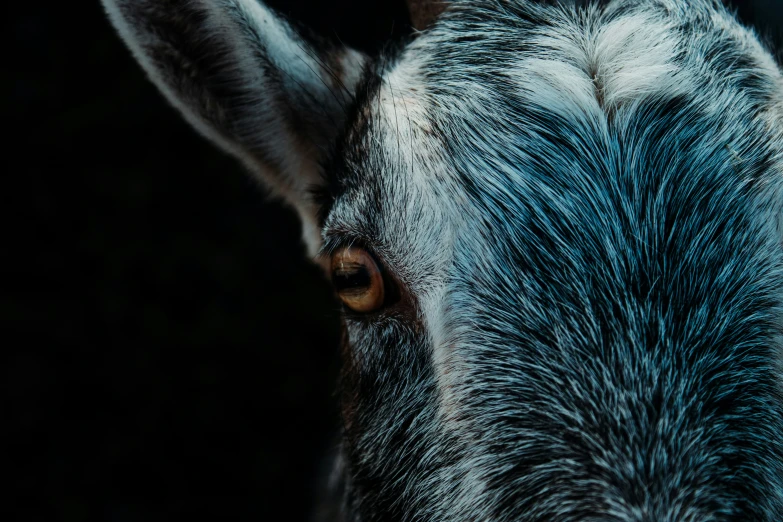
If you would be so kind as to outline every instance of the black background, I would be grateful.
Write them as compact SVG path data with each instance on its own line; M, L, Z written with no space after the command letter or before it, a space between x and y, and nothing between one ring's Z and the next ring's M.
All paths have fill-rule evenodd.
M0 419L5 451L0 463L9 501L0 502L2 520L38 521L305 520L312 500L314 478L337 425L334 392L338 362L339 310L323 275L306 261L294 214L267 198L237 165L194 133L148 82L106 20L97 0L70 2L16 2L4 8L3 113L2 233L0 246L3 410ZM343 41L367 52L376 52L384 41L410 31L403 1L326 0L279 0L269 3L324 34L337 34ZM738 2L743 18L779 32L783 0Z

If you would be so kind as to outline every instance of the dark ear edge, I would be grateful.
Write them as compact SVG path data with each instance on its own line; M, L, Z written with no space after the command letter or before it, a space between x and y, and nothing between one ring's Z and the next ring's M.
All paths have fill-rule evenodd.
M422 31L429 27L448 6L448 0L408 0L408 7L412 25L417 31Z
M364 55L347 47L312 37L304 38L282 17L257 0L101 0L110 20L135 58L164 96L200 134L239 160L269 189L295 208L303 221L304 233L309 252L314 255L320 247L320 233L316 219L316 205L310 197L311 188L322 183L320 161L346 123L347 111L368 61Z

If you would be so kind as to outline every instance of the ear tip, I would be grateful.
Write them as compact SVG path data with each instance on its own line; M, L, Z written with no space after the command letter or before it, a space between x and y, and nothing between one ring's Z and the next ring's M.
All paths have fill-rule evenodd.
M123 12L126 2L123 0L99 0L102 7L109 20L115 28L119 30L125 19Z
M408 0L408 7L412 25L417 31L422 31L428 28L448 6L449 0Z
M141 15L148 12L155 7L155 2L150 2L150 0L99 0L99 1L110 20L115 26L119 23L124 21L131 22L137 15Z
M118 15L121 8L121 5L125 3L123 0L99 0L99 1L103 8L106 13L111 17L113 13Z

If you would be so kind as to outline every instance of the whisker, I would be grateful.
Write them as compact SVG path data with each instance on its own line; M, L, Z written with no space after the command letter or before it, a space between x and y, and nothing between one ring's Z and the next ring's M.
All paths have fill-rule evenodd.
M400 139L399 124L396 106L396 98L391 80L392 79L387 79L391 94L393 108L394 112L395 122L396 131L395 131L397 142L397 146L398 166L402 167L402 161L401 163L402 155Z
M410 173L413 174L414 160L414 145L413 126L412 122L405 97L403 97L402 100L403 106L405 110L407 121L408 119L408 125L410 148L410 157L409 161L410 169Z
M300 57L302 61L313 73L329 92L338 104L342 110L345 116L348 117L348 111L343 101L339 99L337 95L329 84L325 81L321 75L316 72L313 68L307 61ZM340 127L334 121L334 117L331 117L333 125L338 131ZM300 44L299 48L306 52L307 52Z
M307 48L300 44L298 44L301 49L323 67L329 74L339 85L343 90L349 99L352 98L351 91L347 88L339 75L319 56L315 53L308 50Z

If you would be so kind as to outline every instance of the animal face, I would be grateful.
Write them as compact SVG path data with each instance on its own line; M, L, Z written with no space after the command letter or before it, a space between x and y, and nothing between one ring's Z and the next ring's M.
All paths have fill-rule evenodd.
M783 515L783 79L772 55L715 0L621 0L602 6L543 5L524 1L453 1L433 24L395 52L374 58L296 31L287 21L255 0L103 0L113 22L154 83L200 132L238 159L300 214L310 254L327 269L346 308L341 388L343 443L337 470L341 520L516 521L776 521Z

